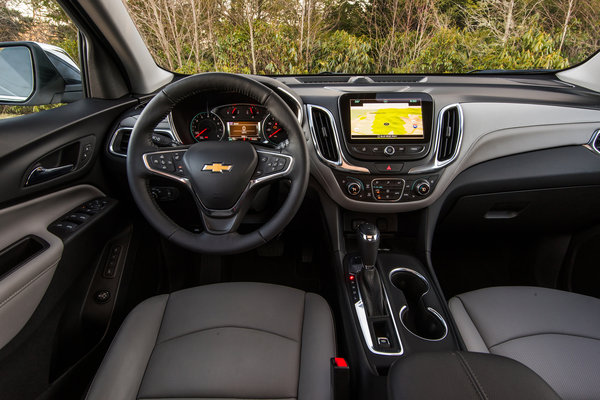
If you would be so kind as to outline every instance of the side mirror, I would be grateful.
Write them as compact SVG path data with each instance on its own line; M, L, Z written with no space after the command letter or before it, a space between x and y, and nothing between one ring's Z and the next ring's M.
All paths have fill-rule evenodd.
M31 106L72 102L81 98L83 94L81 76L79 68L63 49L51 45L33 42L0 42L0 105L8 105Z

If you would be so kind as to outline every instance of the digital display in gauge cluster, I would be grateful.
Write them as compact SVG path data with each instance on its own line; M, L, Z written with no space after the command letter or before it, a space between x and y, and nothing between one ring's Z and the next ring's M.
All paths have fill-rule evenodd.
M220 141L224 140L235 141L241 140L255 142L277 147L287 142L287 133L267 111L264 107L250 104L233 104L214 108L209 112L200 112L194 116L190 124L190 133L195 141Z

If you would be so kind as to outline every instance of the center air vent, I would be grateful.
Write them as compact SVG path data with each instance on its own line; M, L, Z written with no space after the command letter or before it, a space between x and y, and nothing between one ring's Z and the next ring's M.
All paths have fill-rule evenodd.
M439 123L439 139L437 155L437 161L441 164L445 165L452 161L456 156L458 152L462 135L462 113L459 105L455 105L445 108L441 113Z
M339 164L340 160L340 154L337 145L335 127L332 117L328 111L320 107L308 105L309 117L309 122L314 143L319 156L326 161L336 164Z

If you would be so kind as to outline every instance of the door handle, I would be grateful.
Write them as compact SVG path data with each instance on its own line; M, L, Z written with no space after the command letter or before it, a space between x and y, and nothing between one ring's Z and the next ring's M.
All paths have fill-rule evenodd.
M66 174L72 171L74 167L74 164L68 164L53 168L44 168L42 165L38 166L31 171L25 183L25 186L29 186L53 179Z

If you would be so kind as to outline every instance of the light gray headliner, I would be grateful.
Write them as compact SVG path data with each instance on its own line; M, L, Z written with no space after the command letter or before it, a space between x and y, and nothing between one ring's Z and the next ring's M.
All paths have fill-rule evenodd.
M365 212L397 212L410 211L427 207L437 200L458 174L476 164L504 156L556 147L587 144L600 125L600 110L545 105L506 103L483 103L460 103L463 110L464 126L462 145L457 159L444 169L436 187L431 196L424 200L407 203L368 203L348 199L339 187L331 169L318 160L314 147L311 153L311 171L334 200L343 207L351 210ZM436 104L435 115L447 104Z

